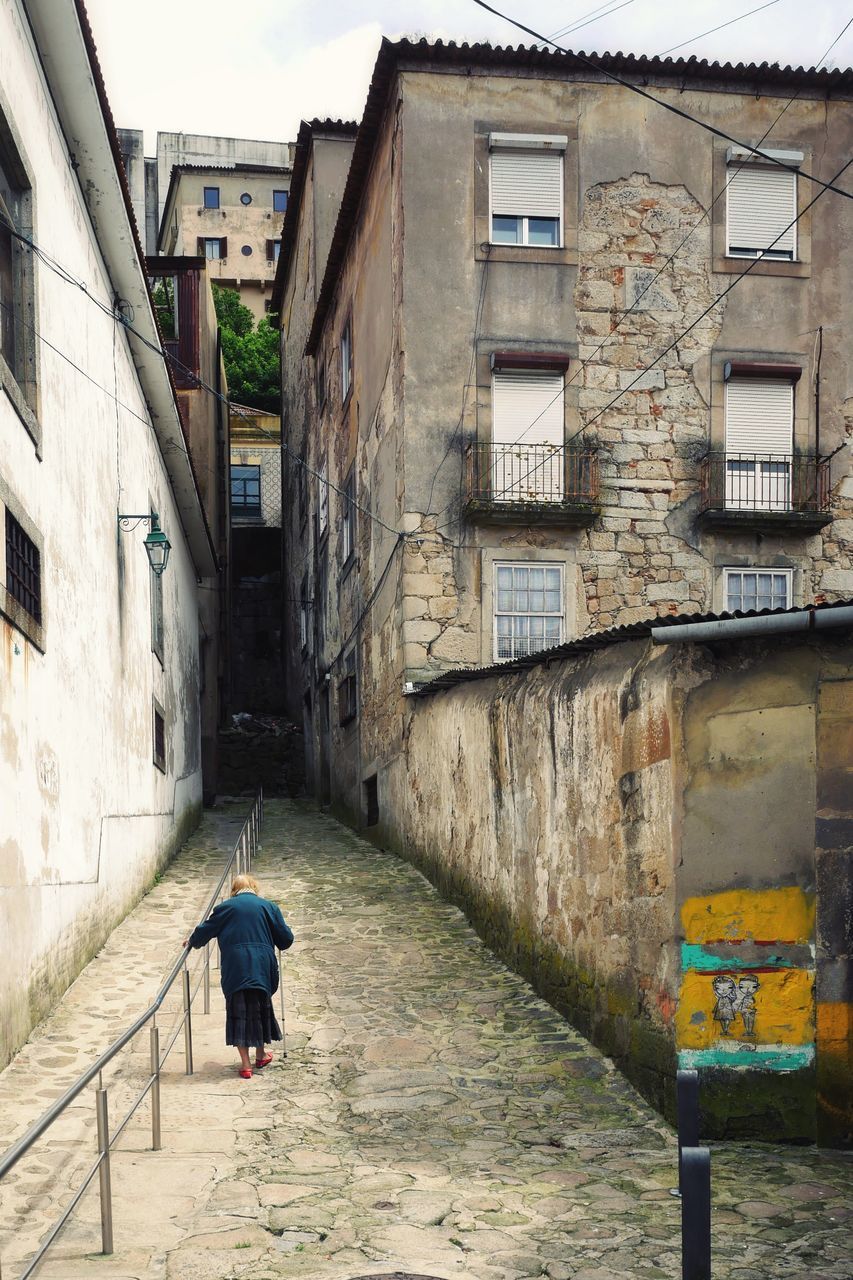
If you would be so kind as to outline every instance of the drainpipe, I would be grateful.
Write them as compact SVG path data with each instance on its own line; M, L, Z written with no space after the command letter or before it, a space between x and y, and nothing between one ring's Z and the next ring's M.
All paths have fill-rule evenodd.
M819 463L820 460L820 377L823 341L823 325L818 327L818 347L816 361L814 394L815 408L815 454Z
M822 630L853 625L853 605L846 605L837 608L822 610L809 609L798 613L769 614L755 617L733 618L669 626L651 627L651 636L655 644L667 644L687 642L707 643L717 640L735 640L746 637Z

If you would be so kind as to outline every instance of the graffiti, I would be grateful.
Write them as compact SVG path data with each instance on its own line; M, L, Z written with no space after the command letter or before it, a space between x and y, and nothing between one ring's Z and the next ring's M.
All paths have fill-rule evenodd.
M793 886L763 890L734 890L688 899L682 906L681 986L675 1020L680 1065L684 1067L723 1066L790 1071L807 1066L814 1060L815 1026L813 929L814 925L814 897Z
M728 975L716 975L711 982L716 1001L712 1015L713 1019L720 1024L724 1036L730 1036L732 1026L740 1015L743 1029L743 1038L755 1039L755 1021L757 1009L755 995L760 986L760 981L755 974L745 974L736 981Z

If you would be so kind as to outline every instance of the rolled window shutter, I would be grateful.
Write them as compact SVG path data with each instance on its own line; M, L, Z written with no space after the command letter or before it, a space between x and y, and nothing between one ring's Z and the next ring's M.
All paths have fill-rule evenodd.
M562 210L562 155L553 153L497 152L491 154L491 185L492 213L506 215L560 218Z
M731 168L728 173L728 245L730 249L749 249L796 253L796 225L789 226L796 217L796 174L779 169L772 170L756 166L744 165L741 169Z
M220 258L227 258L228 254L228 242L227 237L220 237Z
M793 447L793 384L782 379L730 379L726 386L726 453L791 455Z
M522 445L548 444L560 446L564 443L564 380L562 374L543 374L518 371L508 371L494 374L493 439L494 444L510 444L520 441Z

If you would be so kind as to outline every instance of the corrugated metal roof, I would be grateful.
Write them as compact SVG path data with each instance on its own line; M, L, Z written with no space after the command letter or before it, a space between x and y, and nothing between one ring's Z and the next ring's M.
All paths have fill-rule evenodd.
M774 615L796 615L850 607L853 601L845 600L819 605L772 610L651 616L648 620L591 633L554 647L524 657L479 668L461 668L442 673L430 681L415 688L411 696L425 696L467 682L486 679L547 665L554 661L604 648L626 641L649 638L653 629L739 618L753 618Z
M675 59L624 54L549 51L525 45L501 47L485 43L469 44L382 39L355 145L352 160L305 353L314 355L332 301L354 227L389 90L397 69L438 69L476 67L536 71L575 81L592 81L597 77L589 62L600 68L602 81L615 74L635 80L645 88L668 85L683 89L692 82L714 89L758 93L771 87L803 96L810 91L825 96L853 96L853 69L833 70L761 64L722 64L692 57Z

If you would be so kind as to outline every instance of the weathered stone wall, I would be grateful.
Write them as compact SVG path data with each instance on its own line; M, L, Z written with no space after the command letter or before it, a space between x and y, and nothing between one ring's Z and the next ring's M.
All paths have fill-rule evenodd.
M851 795L849 772L839 773L839 719L853 712L853 648L843 635L821 639L657 647L640 639L487 679L480 678L408 703L403 752L379 777L380 821L374 836L413 861L465 910L487 941L615 1060L655 1104L670 1109L676 1064L699 1067L707 1133L844 1142L853 1124L849 1094L840 1083L850 1071L849 947L827 872L839 886L850 884ZM815 801L815 750L820 741L823 758L820 809ZM833 1091L828 1103L816 1090L816 1065ZM733 992L730 1018L716 988ZM815 938L826 963L815 967Z
M707 610L712 606L712 569L694 537L674 514L695 498L698 488L698 462L708 443L708 404L693 376L694 366L715 344L721 331L723 301L681 339L683 330L716 300L726 280L711 273L710 228L700 205L682 185L665 186L635 172L627 179L598 185L587 191L579 233L579 265L575 295L580 373L579 408L581 420L589 425L585 443L601 446L602 514L593 531L583 537L582 572L591 624L601 628L638 621L653 612ZM653 369L641 374L649 355L674 344L673 348ZM678 259L659 276L658 271L677 248ZM617 406L605 412L621 391Z

